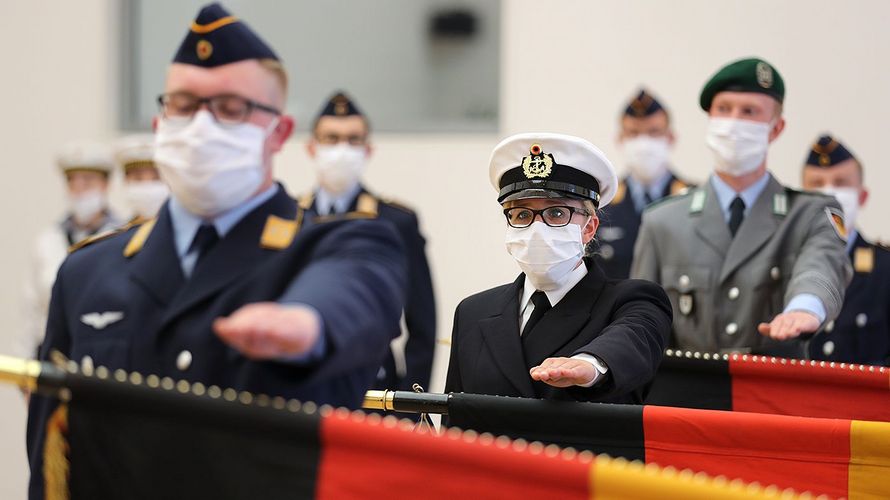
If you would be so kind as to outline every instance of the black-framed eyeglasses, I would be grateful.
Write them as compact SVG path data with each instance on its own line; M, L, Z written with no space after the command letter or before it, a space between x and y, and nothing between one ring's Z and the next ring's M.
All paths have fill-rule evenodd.
M525 228L530 226L534 222L535 218L540 217L545 224L551 227L562 227L568 225L575 213L589 216L590 212L585 209L568 206L551 206L543 209L537 210L524 207L516 207L504 209L503 212L507 220L509 226L516 228Z
M278 116L282 113L273 107L267 106L234 94L224 94L207 97L200 97L184 92L161 94L158 98L159 109L163 117L168 118L191 120L200 108L205 105L217 122L224 124L239 124L245 122L254 110L258 110Z
M325 134L315 134L316 141L320 144L325 145L335 145L341 142L345 142L353 146L363 146L367 144L367 134L357 135L359 134L349 135Z

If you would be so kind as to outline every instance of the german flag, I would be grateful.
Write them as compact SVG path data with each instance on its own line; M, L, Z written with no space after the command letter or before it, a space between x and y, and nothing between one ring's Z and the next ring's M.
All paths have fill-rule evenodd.
M646 399L646 404L706 409L714 409L798 416L853 419L890 422L890 370L884 367L819 361L809 361L762 356L737 354L727 355L668 350Z
M617 405L552 401L452 393L448 403L449 423L467 429L542 441L677 469L687 469L702 473L838 497L861 498L890 498L890 423L650 406Z
M711 478L704 474L660 468L527 441L451 429L441 435L413 432L413 422L302 403L167 379L99 368L92 374L81 374L73 364L66 371L29 361L19 374L0 378L39 388L47 398L50 393L67 401L56 405L44 439L43 466L32 480L41 481L42 491L31 498L80 500L182 498L196 499L385 498L401 499L514 498L604 499L609 498L791 498L794 492Z

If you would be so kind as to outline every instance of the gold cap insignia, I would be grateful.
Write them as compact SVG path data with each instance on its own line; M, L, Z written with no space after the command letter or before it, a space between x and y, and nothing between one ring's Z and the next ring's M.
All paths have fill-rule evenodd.
M197 42L196 47L196 54L200 60L207 60L211 56L213 51L213 47L211 43L204 39L202 39Z
M773 69L766 63L762 61L757 63L755 70L756 72L757 83L762 87L767 89L772 87L774 82Z
M631 102L630 106L633 112L636 117L645 117L646 111L652 103L652 98L648 94L644 94L641 98L636 98Z
M340 116L346 115L348 112L348 100L345 96L341 95L337 95L332 99L334 104L334 111L335 115Z
M824 146L820 145L818 142L814 144L812 149L815 154L819 155L819 164L822 166L829 166L831 162L830 154L840 145L836 140L832 139L829 143Z
M544 178L549 176L552 172L553 160L552 155L544 153L539 144L533 144L530 149L530 155L523 158L522 165L524 175L528 178Z

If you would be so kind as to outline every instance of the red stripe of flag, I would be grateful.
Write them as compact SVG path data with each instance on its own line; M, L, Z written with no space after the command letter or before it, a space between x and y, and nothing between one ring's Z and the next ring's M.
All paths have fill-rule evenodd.
M728 364L732 378L733 410L737 411L831 418L842 418L878 421L890 421L890 370L851 364L843 368L825 363L809 363L801 361L781 360L777 362L764 362L764 358L751 359L746 356L733 356Z
M493 444L485 445L477 440L469 442L413 432L397 427L389 427L336 414L324 418L321 423L322 446L316 498L325 499L360 498L414 499L509 498L537 498L588 499L590 464L576 458L571 460L559 456L553 457L501 448Z
M747 482L758 482L763 485L774 484L784 489L790 487L802 492L806 491L838 497L847 495L848 467L850 452L850 421L709 410L646 406L644 410L644 428L647 463L705 472L712 476L723 475L730 479L739 478Z

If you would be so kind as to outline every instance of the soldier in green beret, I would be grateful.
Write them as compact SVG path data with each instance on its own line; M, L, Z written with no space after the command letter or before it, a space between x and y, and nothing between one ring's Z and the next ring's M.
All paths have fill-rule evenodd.
M767 150L784 130L783 105L786 87L780 73L769 63L756 57L733 62L719 70L705 85L700 95L700 106L710 117L705 141L713 153L713 173L704 185L649 207L643 216L640 234L636 244L632 276L658 282L666 289L675 309L671 347L710 352L751 352L804 358L806 354L800 335L815 333L838 315L851 271L845 252L845 231L842 213L836 200L823 194L799 192L781 185L767 169Z

